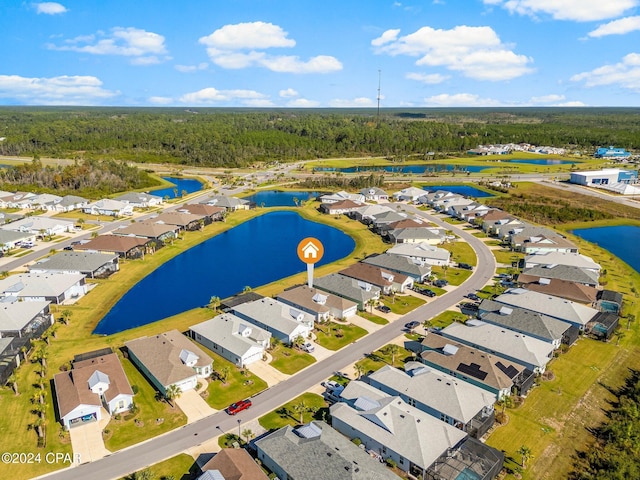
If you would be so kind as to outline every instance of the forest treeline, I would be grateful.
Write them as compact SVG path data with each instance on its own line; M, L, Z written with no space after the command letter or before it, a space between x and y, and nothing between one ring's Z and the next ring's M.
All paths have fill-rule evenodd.
M612 409L607 413L607 421L600 426L592 430L596 443L587 450L578 454L574 472L568 477L572 480L605 480L636 479L640 478L640 372L634 370L626 380L625 385L613 392L616 398L612 405Z
M318 158L368 156L386 156L396 159L433 152L437 155L459 154L480 144L501 143L526 143L592 150L597 146L608 145L630 148L640 146L640 116L635 109L452 109L410 111L386 110L377 118L375 111L299 110L264 110L260 111L221 109L113 108L1 107L0 115L0 155L66 158L120 159L142 162L170 162L188 165L238 167L265 161L291 161Z
M126 190L145 188L158 185L158 181L154 179L146 172L128 165L124 161L104 160L90 160L76 161L73 165L61 166L44 166L39 159L35 158L32 162L0 169L0 188L12 191L17 191L21 190L44 193L52 193L60 195L72 194L95 198Z
M368 176L346 177L321 176L312 178L310 177L296 184L302 188L315 189L332 189L336 188L347 189L360 189L370 187L384 187L384 176L372 174Z

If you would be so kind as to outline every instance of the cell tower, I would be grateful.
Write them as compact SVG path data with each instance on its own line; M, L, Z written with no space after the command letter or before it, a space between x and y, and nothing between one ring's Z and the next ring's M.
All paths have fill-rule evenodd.
M379 68L378 72L379 82L378 81L377 100L377 117L379 123L380 111L381 89L381 71Z

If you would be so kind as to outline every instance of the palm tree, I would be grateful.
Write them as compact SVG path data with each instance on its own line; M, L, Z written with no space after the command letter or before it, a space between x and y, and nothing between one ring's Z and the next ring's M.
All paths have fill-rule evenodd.
M385 351L385 353L391 355L392 359L392 366L395 366L395 356L399 353L400 349L400 347L396 344L391 343L384 347Z
M8 271L4 270L6 271L1 271L0 274L0 278L2 278L2 279L6 278L10 275L9 271Z
M425 334L425 336L427 335L428 331L431 327L432 325L432 321L429 319L423 321L422 326L424 330Z
M39 438L43 438L44 436L44 430L46 426L46 419L42 417L39 417L34 421L33 426L35 427L37 434Z
M229 366L225 366L221 368L220 373L220 378L223 383L226 384L229 376L231 372L231 370Z
M14 372L7 378L7 383L10 384L16 396L19 395L17 377L14 370Z
M245 428L242 432L242 436L246 439L246 443L248 443L251 439L255 437L255 435L250 428Z
M219 307L220 307L221 301L220 297L216 296L212 296L209 302L208 307L215 312L217 312Z
M294 412L299 414L299 423L303 425L304 419L304 414L308 412L309 408L304 399L301 399L298 403L294 404L292 408Z
M293 344L295 347L300 348L305 342L304 338L300 335L299 335L294 339Z
M59 326L59 325L54 323L47 331L53 338L56 338L56 333Z
M504 416L506 408L511 408L513 404L513 399L508 395L503 395L498 402L498 403L502 408L502 413Z
M395 298L397 293L397 289L394 287L392 287L390 291L390 292L392 299L392 303L395 304Z
M252 287L248 285L243 288L242 293L248 293L252 291Z
M180 397L182 393L182 391L178 385L174 384L171 384L166 390L164 396L167 401L171 403L174 399L176 399ZM173 404L172 407L173 409Z
M293 201L296 207L300 206L299 205L299 199L297 197L293 197Z
M69 325L68 324L73 313L71 310L67 309L66 309L61 312L62 316L62 320L65 325Z
M522 445L518 450L516 453L520 455L521 455L522 461L522 465L521 463L522 468L526 468L526 464L530 459L534 458L532 454L531 450L528 446L524 445Z
M366 304L370 307L370 313L373 313L373 308L376 303L376 300L372 298L368 300L367 300Z
M360 380L361 376L365 373L365 369L364 365L357 363L354 366L354 370L355 370L357 375L357 379Z
M626 335L626 333L622 331L618 330L614 332L614 334L616 337L616 346L619 346L620 340L624 338Z
M635 320L635 314L630 313L626 315L627 323L627 330L631 329L630 328L630 323L634 322Z

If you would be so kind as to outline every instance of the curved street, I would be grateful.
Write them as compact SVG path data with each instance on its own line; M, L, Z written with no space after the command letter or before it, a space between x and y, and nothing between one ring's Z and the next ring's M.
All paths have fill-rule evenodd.
M339 371L404 334L404 324L410 321L424 321L457 304L463 299L465 294L483 288L494 276L496 265L495 258L483 241L466 232L412 207L401 205L404 210L408 209L447 229L455 229L457 234L473 248L477 256L478 264L473 273L464 284L454 290L435 299L335 353L331 357L313 364L292 377L266 390L252 398L252 408L232 417L222 411L175 430L112 454L92 463L86 463L44 476L52 480L82 480L89 478L96 480L116 479L179 454L223 433L237 429L239 421L245 424L262 416L310 389Z

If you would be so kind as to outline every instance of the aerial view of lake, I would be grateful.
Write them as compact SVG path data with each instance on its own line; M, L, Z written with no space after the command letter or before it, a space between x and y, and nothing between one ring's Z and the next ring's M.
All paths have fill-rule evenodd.
M315 168L314 171L336 171L346 173L369 172L385 172L396 173L427 174L447 171L451 172L453 171L466 173L467 172L473 173L482 171L488 168L492 168L492 166L465 165L443 164L421 164L419 165L391 166L360 166L340 168L334 168L330 167L322 168Z
M321 192L309 191L286 191L267 190L263 191L260 191L250 196L244 198L260 206L268 207L283 206L295 206L295 200L296 198L301 201L315 198L322 194Z
M551 159L547 159L541 158L543 159L518 159L508 160L509 163L523 164L544 165L558 165L571 164L576 162L568 160Z
M163 177L164 180L171 182L174 186L162 189L151 191L150 193L164 198L168 196L170 198L176 198L176 188L177 190L177 197L181 197L183 191L189 194L201 190L203 186L201 182L195 179L191 178Z
M573 230L572 233L607 250L624 261L637 271L640 272L640 253L637 245L640 238L640 227L636 226L611 226L609 227L598 227Z
M480 198L483 197L489 197L493 196L492 194L474 187L466 185L424 185L421 187L425 190L430 191L444 190L448 191L468 197Z
M245 286L256 287L306 270L306 266L298 258L296 250L298 244L304 237L315 237L323 243L325 252L318 266L329 263L349 255L355 247L354 240L339 230L329 226L304 219L295 212L285 211L268 213L241 224L186 251L164 264L144 278L124 295L121 299L98 324L94 332L98 334L111 334L159 320L207 304L213 295L222 299L241 292Z

